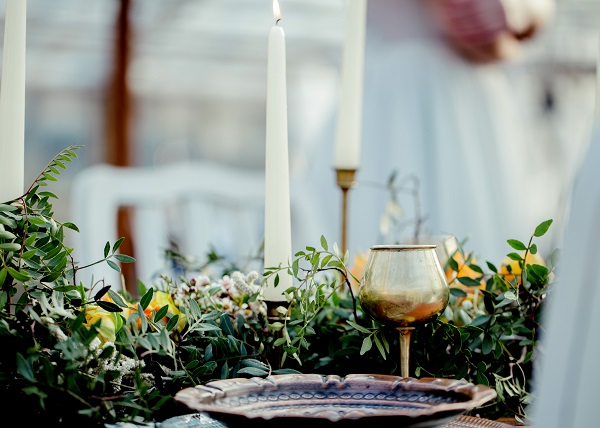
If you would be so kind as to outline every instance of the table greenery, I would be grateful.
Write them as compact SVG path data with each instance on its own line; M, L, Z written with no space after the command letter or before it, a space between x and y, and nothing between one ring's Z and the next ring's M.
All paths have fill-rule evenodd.
M119 422L154 423L189 411L172 398L180 389L218 379L300 372L330 374L371 373L398 374L398 331L378 324L362 311L356 292L362 254L352 259L323 237L295 254L289 266L267 268L264 272L241 272L234 261L227 261L211 250L198 264L190 263L190 258L172 251L167 254L180 269L177 275L166 273L151 284L138 283L139 299L100 280L88 285L76 280L81 268L66 243L66 233L79 233L76 225L54 219L52 202L57 196L46 189L76 156L77 145L58 153L21 198L0 204L0 336L4 345L0 358L0 402L4 410L27 409L20 414L30 425L57 426L102 426ZM540 259L535 239L545 234L553 220L542 222L527 241L507 240L509 255L501 264L478 263L474 254L461 247L444 265L451 290L451 300L443 316L414 332L412 349L413 375L456 378L495 387L499 399L471 413L491 418L504 416L527 417L527 405L534 399L531 383L538 346L541 311L554 280L557 251L547 261ZM293 275L299 287L286 290L287 301L276 309L282 319L267 318L267 307L260 295L261 285L268 276ZM100 262L120 271L120 263L132 263L135 259L118 251L123 240L107 242Z

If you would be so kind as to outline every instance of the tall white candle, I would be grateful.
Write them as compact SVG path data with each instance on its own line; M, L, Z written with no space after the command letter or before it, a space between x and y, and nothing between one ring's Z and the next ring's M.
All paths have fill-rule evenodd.
M335 150L334 155L334 168L339 169L358 169L360 162L360 150L362 123L362 107L364 64L364 52L366 29L367 0L347 0L346 5L345 38L341 74L341 88L339 101Z
M3 48L2 74L0 86L0 202L12 200L22 195L24 191L24 123L25 101L25 59L26 37L26 0L6 0L5 29Z
M596 89L595 110L595 120L596 124L600 124L600 38L599 36L598 45L598 51L596 61Z
M281 14L278 2L273 0L273 12L276 23L271 29L268 41L267 107L266 112L265 216L264 267L288 266L291 259L291 226L289 182L286 76L286 59L284 31L279 24L281 20ZM293 285L292 277L285 270L280 272L280 282L275 288L273 276L267 283L263 292L264 299L268 301L285 301L284 291Z

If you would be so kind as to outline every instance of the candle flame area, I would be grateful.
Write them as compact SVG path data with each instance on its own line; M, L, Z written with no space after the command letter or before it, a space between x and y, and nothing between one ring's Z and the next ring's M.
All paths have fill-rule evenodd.
M273 16L277 23L282 19L281 9L280 8L278 0L273 0Z

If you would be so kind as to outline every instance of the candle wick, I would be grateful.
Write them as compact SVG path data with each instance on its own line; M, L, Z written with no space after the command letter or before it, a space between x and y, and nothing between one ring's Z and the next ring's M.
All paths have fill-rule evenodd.
M279 23L282 19L283 18L279 18L275 20L277 21L276 22L275 25L279 25Z

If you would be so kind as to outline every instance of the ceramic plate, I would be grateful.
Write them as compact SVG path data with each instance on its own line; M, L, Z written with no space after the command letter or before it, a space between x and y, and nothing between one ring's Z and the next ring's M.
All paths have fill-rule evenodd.
M215 419L231 426L266 427L291 423L309 423L311 428L333 424L337 427L356 426L370 426L374 423L390 423L396 427L425 428L441 427L463 413L496 398L496 392L492 388L452 379L432 378L417 379L375 374L352 374L347 376L308 374L278 375L263 378L239 378L211 382L205 385L183 389L176 394L175 399L196 411L205 412Z

